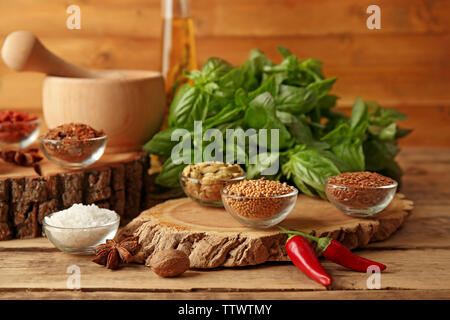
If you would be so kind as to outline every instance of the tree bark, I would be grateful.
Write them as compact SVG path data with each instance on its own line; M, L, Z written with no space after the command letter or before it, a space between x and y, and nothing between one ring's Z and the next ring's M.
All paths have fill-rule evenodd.
M72 171L62 169L45 159L41 163L43 177L38 176L31 168L21 167L0 161L0 240L5 240L13 238L27 238L41 236L42 232L41 224L44 217L52 213L69 207L76 203L93 204L116 211L121 216L122 222L126 223L138 215L141 211L158 202L158 197L149 194L148 190L154 189L152 178L147 173L149 166L149 158L143 152L117 155L104 155L100 161L93 166L82 170ZM164 191L160 191L161 202L164 198Z
M191 268L214 268L222 266L227 267L254 265L270 261L289 261L288 257L285 251L285 243L287 236L280 234L277 227L261 230L248 228L241 225L236 221L222 208L213 208L201 206L188 198L181 198L164 202L142 213L121 230L117 236L118 241L130 235L138 236L141 247L140 258L148 265L152 256L158 251L170 248L184 251L190 258ZM280 225L290 229L297 230L320 236L327 236L338 240L351 249L366 246L369 242L384 240L391 236L404 222L412 209L412 202L404 199L402 195L397 195L389 207L374 218L368 219L359 219L350 217L341 212L326 201L300 195L292 212Z

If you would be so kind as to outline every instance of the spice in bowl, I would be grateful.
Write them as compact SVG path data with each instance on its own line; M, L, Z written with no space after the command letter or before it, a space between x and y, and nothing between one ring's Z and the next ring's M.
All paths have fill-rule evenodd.
M285 183L262 178L258 180L244 180L234 184L228 185L221 190L222 200L226 209L232 216L245 225L260 228L267 228L275 225L282 221L292 210L296 201L298 192L297 189Z
M100 158L105 150L107 137L103 131L98 131L85 124L74 123L70 123L59 126L48 131L46 135L40 138L41 146L44 154L51 160L65 167L72 168L80 168L89 166Z
M244 179L245 179L245 173L241 167L237 164L231 164L219 162L205 162L186 166L180 176L180 181L185 193L192 199L202 204L213 206L222 206L221 196L220 191L225 185L235 183Z
M24 149L33 143L36 139L39 133L40 127L40 120L37 116L32 116L27 113L9 110L0 112L0 144L5 144L9 145L13 144L17 144L20 149Z
M388 177L372 172L347 172L339 175L328 178L325 183L325 191L329 200L338 208L351 216L360 217L368 217L380 212L387 207L392 200L395 194L398 185L396 181Z
M94 252L93 248L109 239L114 238L119 226L120 218L117 213L111 210L100 208L93 204L92 205L74 204L71 208L56 212L44 218L43 223L43 229L46 236L56 247L63 251L80 254L89 254Z

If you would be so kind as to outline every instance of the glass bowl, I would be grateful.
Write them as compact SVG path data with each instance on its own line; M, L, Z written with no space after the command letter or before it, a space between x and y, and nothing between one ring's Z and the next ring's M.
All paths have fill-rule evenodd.
M254 228L269 228L283 221L289 214L295 205L298 193L298 190L294 188L294 190L290 193L282 195L267 197L255 198L228 194L225 188L221 190L222 201L226 210L231 216L244 225Z
M24 149L34 143L38 136L40 131L41 124L41 120L39 118L34 120L6 123L0 123L0 145L5 145L9 148L20 149Z
M393 184L377 187L365 187L343 186L330 183L327 178L325 182L325 191L328 199L332 204L345 213L351 216L361 218L372 217L386 208L394 198L398 184L395 180Z
M56 140L46 139L42 137L40 139L40 145L44 155L50 160L63 167L71 169L78 169L90 166L91 165L101 158L105 150L107 139L107 135L101 137L78 140Z
M120 220L120 216L116 214L116 220L110 223L101 226L81 228L68 228L52 226L47 223L48 219L51 215L45 217L42 223L43 225L43 233L56 247L62 251L74 254L90 254L94 253L93 247L106 242L107 239L113 239L118 231Z
M237 177L226 180L217 180L213 182L207 181L206 182L196 178L187 177L181 173L180 176L180 183L182 187L185 194L192 199L197 202L203 205L217 207L221 207L223 206L221 194L220 192L223 187L228 184L236 183L246 178L245 174L242 176Z

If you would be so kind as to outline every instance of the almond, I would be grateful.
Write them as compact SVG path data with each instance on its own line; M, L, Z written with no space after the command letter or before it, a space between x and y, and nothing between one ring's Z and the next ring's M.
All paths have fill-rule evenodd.
M180 275L190 268L190 262L189 258L183 251L171 249L167 249L158 252L153 255L150 261L150 265L153 272L162 277L174 277Z

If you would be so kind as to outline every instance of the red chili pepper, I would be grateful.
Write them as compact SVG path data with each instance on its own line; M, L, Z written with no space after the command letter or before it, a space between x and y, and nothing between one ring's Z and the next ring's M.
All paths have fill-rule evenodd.
M286 244L286 250L292 262L305 274L312 279L320 283L325 286L331 285L332 279L326 272L321 265L315 253L308 240L298 235L289 238Z
M386 265L377 262L358 256L354 254L347 248L339 242L329 238L325 238L330 240L329 244L325 248L322 252L325 257L330 260L340 265L352 270L362 272L367 272L368 268L374 265L380 268L380 272L386 269Z
M339 242L330 238L326 237L318 238L299 231L290 231L281 227L282 233L293 235L299 235L317 242L317 247L323 254L326 258L340 265L352 270L362 272L367 272L368 268L374 265L379 267L381 272L386 269L386 265L358 256L352 253L352 252Z

